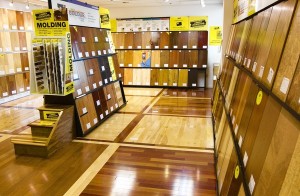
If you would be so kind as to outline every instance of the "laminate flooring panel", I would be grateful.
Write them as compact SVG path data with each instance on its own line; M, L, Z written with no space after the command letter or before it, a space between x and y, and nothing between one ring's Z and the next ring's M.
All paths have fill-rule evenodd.
M206 50L199 50L198 53L198 66L196 67L200 68L204 68L207 67L208 61L207 62L208 56L208 51Z
M299 136L300 125L299 121L292 116L289 112L284 109L282 110L279 117L277 123L269 149L266 158L260 177L254 191L255 194L260 195L278 195L279 193L287 171L297 140Z
M208 31L200 31L198 35L198 48L202 49L206 49L208 45Z
M78 73L79 82L78 80L80 87L81 91L82 92L77 94L80 95L82 94L80 93L85 93L89 92L89 85L86 73L85 66L83 61L75 61L77 62L73 62L73 66L76 67L73 69L77 70L77 75Z
M158 32L151 32L151 49L158 49L160 46L160 33Z
M87 76L88 84L89 82L90 89L95 89L101 86L102 86L103 83L99 68L98 62L97 59L88 59L90 60L85 60L84 63Z
M145 111L145 114L160 114L176 116L184 116L205 117L211 117L211 114L210 99L199 99L191 97L187 99L186 98L168 97L161 97L152 107Z
M17 93L20 93L25 91L24 87L25 87L24 85L23 74L16 74L15 77L16 83L16 87Z
M252 153L248 155L249 158L245 170L246 168L246 177L247 185L250 181L250 177L253 176L254 179L256 183L257 183L265 161L268 151L274 132L277 123L270 123L273 122L277 122L281 111L281 106L271 97L269 97L265 107L261 121L258 129L256 138L252 148Z
M158 86L159 82L159 77L160 79L159 73L160 75L160 70L158 69L151 69L150 72L151 70L150 75L151 73L150 78L150 85L153 86Z
M216 131L215 136L216 134L215 138L216 136L215 145L215 146L217 153L218 151L217 156L219 156L219 152L221 141L222 143L224 139L222 139L224 130L225 130L225 123L228 123L227 120L226 114L224 109L223 108L221 118L219 124L219 125L220 126L216 127Z
M300 4L298 4L294 17L292 21L291 27L289 31L286 43L283 52L282 56L274 82L274 85L272 89L272 92L279 98L284 102L285 102L288 95L288 90L283 92L279 89L281 89L281 85L284 79L286 80L288 79L291 83L293 79L296 68L299 61L300 51L300 39L299 35L300 29ZM269 82L273 81L268 79L275 77L274 76L274 74L269 74L275 71L273 70L269 72L267 80Z
M27 45L26 36L26 32L18 32L19 44L20 50L24 51L27 50L28 50ZM30 47L29 50L31 50Z
M235 29L236 25L231 25L229 37L226 48L226 52L225 53L229 55L230 55L230 51L231 45L232 44L235 33Z
M23 73L24 85L26 90L30 90L30 74L28 71L27 73Z
M160 60L160 50L152 50L151 53L151 67L158 67L162 66L163 68L163 65L161 65Z
M14 70L17 72L21 72L22 70L22 65L20 53L15 53L12 55L14 63L13 66L14 64Z
M134 32L133 35L133 49L142 49L142 32Z
M114 87L116 95L116 97L119 107L123 106L124 105L124 101L121 87L121 83L119 82L114 82Z
M189 63L189 58L188 53L189 55L188 51L184 50L180 50L179 53L179 64L178 68L179 67L187 68Z
M178 67L179 63L179 51L177 50L170 50L169 53L169 66L172 67L176 67L174 68Z
M8 86L7 82L6 77L0 77L0 94L1 92L0 97L4 97L8 96Z
M153 97L137 96L126 96L127 102L126 106L121 109L120 108L120 112L125 113L137 113L142 112L145 107L150 104L153 99Z
M21 62L22 70L23 71L28 71L29 69L29 62L28 55L32 55L28 53L20 53Z
M151 70L149 69L141 69L141 78L142 82L141 80L141 85L150 86L151 78Z
M107 146L106 145L92 144L86 144L77 142L73 142L64 146L64 148L60 149L49 158L45 159L36 157L20 156L16 157L14 153L13 146L9 139L1 142L1 154L6 156L1 156L1 182L0 195L30 195L34 194L41 195L63 195L94 162L104 151ZM9 178L13 180L4 180ZM89 156L86 156L88 152Z
M125 38L124 45L125 49L132 49L134 45L134 34L132 33L125 33Z
M115 56L117 56L120 67L124 67L125 65L125 51L123 50L117 50L116 53L117 51L117 55Z
M221 190L223 183L224 178L220 178L220 176L222 169L224 161L226 155L226 151L229 145L229 143L231 139L230 132L230 128L228 123L226 119L223 127L220 127L220 130L217 132L222 132L221 138L217 149L217 153L218 159L216 165L218 182L219 184L219 191Z
M188 67L193 68L197 68L199 63L198 60L198 51L196 50L189 50L188 53Z
M124 53L124 65L125 67L129 67L133 66L133 51L129 50L125 50Z
M151 32L142 32L142 49L151 49L151 41L152 37L151 36Z
M170 47L170 37L169 32L160 32L159 45L160 48L163 49L169 49Z
M238 63L241 63L243 58L244 58L245 54L245 52L247 45L248 39L250 32L250 30L252 26L252 22L253 20L251 19L247 19L249 20L246 20L244 29L242 35L240 43L238 50L239 58L237 60Z
M32 37L32 32L26 32L26 37L27 49L30 50L31 50L32 44L31 45Z
M158 83L159 81L159 86L168 86L169 74L169 70L167 69L160 69L159 72L159 76Z
M133 69L129 68L125 68L124 71L124 85L133 85Z
M17 30L18 28L17 29L17 24L16 11L14 10L7 10L8 18L9 25L9 29L13 30Z
M300 114L300 102L299 104L300 96L300 60L299 58L298 63L297 68L296 68L293 79L291 83L290 89L287 98L286 103L295 111L299 114Z
M187 87L188 83L188 69L179 69L178 72L179 72L178 81L178 86L183 87Z
M295 11L296 7L297 0L292 0L290 1L281 3L283 7L280 16L278 24L272 45L270 52L269 57L266 63L265 69L263 76L263 80L267 83L263 83L270 89L271 89L271 84L273 84L273 82L274 78L273 77L270 83L267 82L268 75L271 68L276 74L278 67L282 54L283 48L286 42L287 35L290 28L290 26L294 11Z
M179 32L178 40L179 40L178 44L178 48L187 49L188 47L189 39L188 41L189 36L189 32Z
M176 69L169 69L169 75L168 82L168 86L177 86L178 84L178 70Z
M253 73L254 72L255 72L257 68L258 70L258 66L256 62L257 58L257 56L259 53L260 48L265 38L266 33L270 19L272 11L273 11L273 7L271 7L264 11L263 20L260 29L257 39L256 45L254 51L251 62L250 63L249 69L251 69Z
M33 30L33 17L31 12L23 12L24 20L24 25L26 30Z
M179 32L171 32L169 33L170 41L170 49L174 49L179 48Z
M115 153L108 161L83 192L82 195L88 195L92 194L101 195L107 195L111 194L116 195L187 195L216 195L215 186L216 187L213 164L213 155L209 153L189 152L184 152L169 150L163 150L142 148L124 147L119 147ZM168 174L164 173L168 167Z
M146 115L142 119L128 136L125 140L125 142L133 142L153 144L162 145L181 146L185 146L203 148L213 148L213 141L212 124L211 119L207 118L176 117L168 116L153 116Z
M142 85L142 69L133 69L133 85Z
M1 39L2 45L1 43L3 52L8 52L13 50L12 48L10 34L9 32L0 32Z
M160 66L163 67L169 67L169 51L167 50L161 50L160 53Z
M253 73L256 78L260 80L262 77L267 59L269 55L274 37L276 32L276 30L280 16L282 9L282 5L280 4L278 4L273 7L266 32L265 39L264 37L260 46L259 51L257 54L256 59L257 66L255 72Z
M10 76L6 76L6 77L8 88L9 95L13 95L17 93L17 91L15 77L14 75L8 75Z
M104 116L104 112L102 108L100 99L98 91L93 91L95 92L92 92L93 101L95 109L97 114L97 117L100 121Z
M105 88L100 88L99 90L98 88L98 93L100 101L101 106L103 113L104 116L107 116L106 111L108 111L108 105L106 99L106 95L104 91Z
M198 70L193 69L189 69L188 72L188 87L196 87L198 83Z
M135 114L121 114L117 113L115 114L109 118L85 137L87 139L99 140L114 141L117 137L128 125L136 116Z
M143 60L142 55L143 57L143 51L141 50L134 50L133 53L133 67L141 67L141 64Z
M117 33L115 34L116 36L116 48L123 49L124 49L125 43L125 33Z
M189 31L188 34L188 49L197 49L198 47L198 38L199 32L195 31Z
M239 74L239 69L236 67L234 67L233 73L231 79L227 95L226 94L225 101L226 101L225 106L227 109L228 110L231 104L232 99L234 92L236 84L237 79Z
M8 19L6 14L7 10L8 9L0 8L0 30L3 30L6 23L8 26Z
M292 156L287 172L280 190L279 195L298 195L299 193L299 186L298 186L300 182L300 170L299 166L300 162L300 138L298 135L298 139Z
M121 67L121 63L120 65L118 58L118 55L114 55L112 56L115 72L118 79L123 79L124 75L124 69L119 67Z

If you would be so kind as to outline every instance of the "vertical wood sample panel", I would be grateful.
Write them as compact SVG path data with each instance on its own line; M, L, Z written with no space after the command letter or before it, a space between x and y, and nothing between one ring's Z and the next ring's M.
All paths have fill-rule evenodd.
M151 49L159 49L160 45L160 33L158 32L151 32Z
M179 69L179 73L178 86L183 87L187 87L188 83L188 69Z
M151 49L151 32L142 32L142 49Z
M133 69L129 68L125 68L124 71L124 85L132 85L133 83Z
M170 47L170 39L169 32L160 32L160 42L159 40L160 48L163 49L169 49Z
M125 50L124 53L124 66L127 67L131 67L133 64L133 51L131 50Z
M198 48L202 49L206 49L208 45L208 31L200 31L198 35Z
M178 69L169 69L169 75L168 82L168 86L177 86L178 84Z
M169 66L171 67L175 67L175 68L179 66L179 51L177 50L170 50L169 53Z
M153 86L158 86L159 84L159 78L160 70L158 69L151 69L150 78L150 85Z
M198 76L198 70L193 69L189 69L188 72L188 87L195 87L197 86Z
M167 69L160 69L159 78L159 86L168 86L169 74L169 70Z
M189 51L184 51L188 53L187 56L188 54L188 67L193 68L197 68L198 66L198 51L196 50L187 50Z
M199 50L198 53L198 66L199 68L203 68L207 67L207 59L208 51L206 50Z
M179 48L179 32L171 32L169 33L170 39L170 48L176 49Z
M160 50L152 50L151 55L151 67L158 67L162 66L160 64Z
M200 34L196 31L192 31L188 32L188 49L197 49L198 47L198 34Z
M181 49L187 49L188 47L189 39L188 41L189 36L189 32L179 32L178 40L179 40L178 44L178 48Z
M189 61L188 56L188 51L184 50L180 50L179 53L179 67L187 68L188 66Z
M290 88L286 102L289 106L295 110L299 115L300 113L300 102L299 104L300 96L300 60L299 58L297 67L295 71L295 72Z
M142 49L142 32L134 32L133 35L133 49Z
M134 34L132 33L125 33L125 38L124 45L125 49L132 49L134 45Z
M160 53L160 66L163 67L169 67L169 51L167 50L161 50Z

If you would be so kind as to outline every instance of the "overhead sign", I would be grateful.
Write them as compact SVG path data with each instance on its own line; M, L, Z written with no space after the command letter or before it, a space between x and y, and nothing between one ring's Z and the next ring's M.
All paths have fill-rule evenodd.
M210 26L210 32L209 41L209 45L214 46L220 46L222 42L222 27L220 26Z
M189 29L189 18L185 16L181 17L170 17L170 31L188 31Z
M100 27L102 28L111 29L110 18L110 14L108 9L104 8L100 7L102 8L99 8L100 20Z
M189 30L192 31L207 31L208 29L208 16L190 16L189 19Z

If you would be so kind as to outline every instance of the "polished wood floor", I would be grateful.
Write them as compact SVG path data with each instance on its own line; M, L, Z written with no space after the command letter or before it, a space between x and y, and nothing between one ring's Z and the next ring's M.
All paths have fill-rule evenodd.
M212 90L199 90L147 88L124 88L128 104L120 110L87 136L76 140L57 152L52 157L45 159L31 157L15 156L13 146L10 141L10 137L17 134L30 134L30 128L26 125L39 117L36 108L43 104L42 96L34 95L0 105L1 118L0 123L0 195L105 195L184 195L216 195L216 181L213 145L213 130L211 115L211 102Z

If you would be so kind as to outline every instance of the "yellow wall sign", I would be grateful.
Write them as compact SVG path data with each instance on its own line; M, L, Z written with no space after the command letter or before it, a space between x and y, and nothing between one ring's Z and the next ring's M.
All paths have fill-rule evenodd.
M59 116L60 112L54 111L44 111L43 114L44 120L57 120Z
M112 19L110 20L111 28L111 32L117 32L117 20L116 19Z
M170 17L170 31L188 31L189 29L189 18L187 17Z
M36 36L65 36L66 32L69 32L68 14L67 9L54 10L50 9L43 9L39 10L33 10L34 26L35 37Z
M189 19L189 30L192 31L207 31L208 29L208 16L190 16Z
M222 42L222 27L220 26L210 26L210 32L209 41L209 45L214 46L220 46Z
M110 18L109 14L109 10L105 8L100 7L99 9L100 19L100 27L103 28L111 29Z

